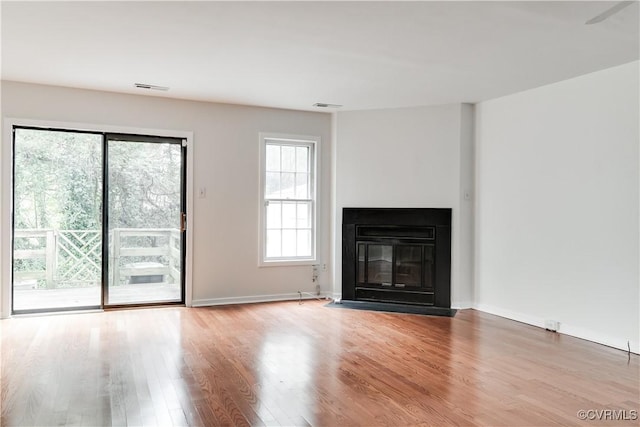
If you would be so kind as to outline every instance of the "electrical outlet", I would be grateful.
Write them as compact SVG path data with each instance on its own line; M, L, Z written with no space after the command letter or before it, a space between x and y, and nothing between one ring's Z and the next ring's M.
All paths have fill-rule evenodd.
M554 320L545 320L545 329L551 331L556 332L559 330L559 326L560 326L559 322Z

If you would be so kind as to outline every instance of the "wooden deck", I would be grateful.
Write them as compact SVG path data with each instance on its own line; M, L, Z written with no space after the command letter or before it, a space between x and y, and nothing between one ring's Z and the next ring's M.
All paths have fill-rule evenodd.
M14 310L25 310L48 309L96 306L101 304L101 287L96 285L91 287L44 289L33 289L17 287L14 290ZM123 285L110 288L110 304L148 303L162 301L180 301L180 285L161 283L151 283L149 284L137 284Z
M327 308L322 302L308 301L205 308L164 308L2 319L1 426L81 425L86 426L194 425L211 426L226 425L349 426L466 425L511 426L638 425L638 420L580 420L578 411L613 411L630 419L639 409L639 357L625 352L471 310L460 311L454 318L372 312Z

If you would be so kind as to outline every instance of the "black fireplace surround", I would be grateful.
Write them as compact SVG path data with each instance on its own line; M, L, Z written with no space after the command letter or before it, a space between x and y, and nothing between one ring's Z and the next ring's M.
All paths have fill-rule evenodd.
M447 208L343 208L342 241L342 302L363 302L412 308L425 307L451 309L451 226L452 210Z

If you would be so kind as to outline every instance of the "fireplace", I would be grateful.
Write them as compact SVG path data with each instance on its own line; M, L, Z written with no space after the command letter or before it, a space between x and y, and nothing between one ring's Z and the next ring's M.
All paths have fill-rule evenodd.
M416 307L426 307L450 309L451 239L451 209L427 208L344 208L343 215L342 301L347 301Z

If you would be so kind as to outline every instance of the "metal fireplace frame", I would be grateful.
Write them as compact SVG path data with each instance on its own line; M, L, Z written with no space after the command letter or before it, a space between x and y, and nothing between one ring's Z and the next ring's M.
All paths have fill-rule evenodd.
M387 304L430 307L447 309L451 308L451 228L452 210L448 208L344 208L342 227L342 300ZM396 248L404 246L421 247L422 261L422 285L417 287L405 287L398 283L375 284L358 281L358 244L393 246L392 276L396 278ZM424 256L426 247L433 247L435 252L434 271L430 284L425 277L425 265Z

